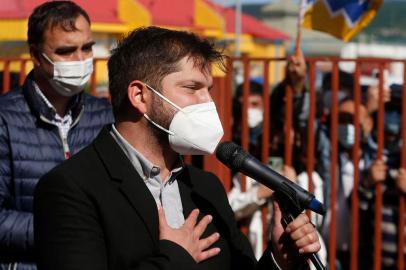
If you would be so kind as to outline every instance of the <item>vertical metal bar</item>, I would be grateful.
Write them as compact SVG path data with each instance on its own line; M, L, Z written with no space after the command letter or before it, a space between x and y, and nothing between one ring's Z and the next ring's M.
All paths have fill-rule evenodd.
M361 68L359 63L357 60L354 81L354 95L355 111L354 115L355 137L355 142L352 151L354 171L354 178L353 191L351 197L352 202L351 207L351 212L352 216L351 223L351 237L350 260L350 270L356 270L358 267L358 248L359 234L358 230L359 226L359 203L358 192L357 192L359 184L359 175L360 149L360 139L361 135L360 128L360 117L361 95L360 79L361 73Z
M378 270L381 269L381 257L382 235L382 212L383 194L382 183L377 183L375 189L375 206L374 229L374 270ZM377 158L378 159L382 160L383 155L384 141L384 77L384 67L382 63L380 63L379 68L379 103L378 110L377 133L377 139L378 143Z
M223 141L224 140L231 140L232 138L232 106L229 105L232 104L232 78L229 77L233 75L231 71L229 71L232 75L226 74L226 76L221 78L221 87L220 98L221 102L220 104L223 115L221 121L224 131Z
M404 231L405 225L405 198L403 194L400 194L399 207L399 211L398 234L398 270L404 270L405 268L404 256L405 240L405 235ZM402 120L401 139L402 143L401 150L401 168L406 169L406 93L406 83L403 84L402 103ZM404 74L404 83L406 80L406 61L403 62Z
M19 80L19 86L23 85L26 75L26 67L27 59L21 59L20 65Z
M10 89L10 60L4 60L3 78L3 93L7 93Z
M232 103L231 89L226 89L227 83L227 78L222 77L220 81L221 88L220 93L221 106L222 116L223 121L222 122L223 128L225 132L224 136L224 140L231 140L232 127L232 123L231 119L232 117L232 113L231 106L227 105ZM216 159L213 154L213 157L218 165L219 175L225 187L227 192L231 189L231 177L229 169Z
M316 100L315 81L316 71L315 66L315 62L311 61L313 62L309 62L310 66L309 67L309 111L307 133L307 162L306 167L308 178L308 188L309 192L313 193L314 189L313 182L314 160L315 148L314 136L315 132L314 133L315 128L314 126L316 111ZM306 211L309 216L311 215L310 211Z
M288 166L292 166L292 128L293 106L293 90L291 86L292 85L287 85L285 89L286 93L285 94L285 124L284 128L285 140L284 159L284 163Z
M262 135L262 140L261 159L264 164L268 164L269 150L269 136L270 116L270 112L269 103L270 105L269 96L270 79L269 76L269 60L264 60L264 71L263 96L262 96L264 108L263 122L262 126L263 130ZM268 221L267 217L268 213L267 203L262 209L262 223L263 233L262 237L263 239L263 243L268 243ZM263 244L263 249L264 251L267 245Z
M249 67L250 63L247 58L243 58L243 79L244 77L243 86L243 101L242 114L241 118L242 120L241 141L242 147L243 149L248 151L249 149L249 135L248 116L249 94L250 90L249 71ZM242 175L242 181L241 186L242 192L246 192L246 177Z
M269 92L270 83L269 72L269 61L264 61L264 73L263 94L263 101L264 107L263 124L262 141L261 158L263 163L267 163L268 162L269 152L269 143L270 115L270 110L269 105L270 107Z
M338 69L338 64L336 60L333 60L332 77L332 99L331 122L330 130L331 138L331 167L330 174L331 182L330 184L331 188L330 199L331 215L330 230L329 253L329 265L331 268L331 270L335 270L336 252L336 243L337 207L337 170L338 148L337 138L338 128L338 90L339 86Z
M233 78L233 62L231 58L227 60L227 68L225 86L225 99L226 115L227 121L225 124L225 131L226 129L224 140L231 140L232 138L232 120L231 122L232 114L232 106L229 105L232 104L232 100ZM231 170L227 167L225 165L221 164L223 171L224 182L222 182L226 185L226 189L228 192L231 188Z
M236 57L240 57L241 55L241 38L242 22L241 18L242 12L242 5L241 0L236 0L235 11L235 40L235 55Z
M215 77L213 79L213 90L211 93L212 98L215 103L221 121L223 124L226 117L225 112L225 106L224 93L225 91L224 86L225 78ZM223 172L220 162L216 159L215 155L204 155L203 158L203 166L204 170L209 171L215 174L223 181L223 185L225 186L224 180L222 176Z
M90 91L91 95L96 96L97 94L96 88L97 84L97 79L96 75L97 71L97 59L94 58L93 61L93 72L91 76L91 82Z

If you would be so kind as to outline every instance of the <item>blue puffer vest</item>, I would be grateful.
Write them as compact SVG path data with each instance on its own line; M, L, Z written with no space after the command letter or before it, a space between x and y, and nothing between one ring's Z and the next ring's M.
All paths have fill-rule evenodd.
M50 109L38 95L33 86L33 74L30 72L22 88L14 90L0 97L0 269L36 269L35 264L33 222L33 196L35 187L40 177L57 165L65 160L65 153L62 140L57 127L49 121L54 118L55 111ZM113 117L111 107L107 100L93 97L85 93L74 96L69 107L72 113L73 122L68 134L67 142L71 154L74 154L89 144L106 124L113 123Z

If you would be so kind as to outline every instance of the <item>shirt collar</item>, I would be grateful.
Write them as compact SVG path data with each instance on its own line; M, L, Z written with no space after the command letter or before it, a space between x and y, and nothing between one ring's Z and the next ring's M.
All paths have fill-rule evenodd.
M60 121L61 122L65 122L67 118L70 118L71 116L71 110L68 111L64 117L62 117L56 113L56 109L43 93L40 89L38 85L35 81L32 81L33 85L36 92L47 106L50 109L54 112L54 120Z
M115 139L140 175L144 177L144 181L159 176L160 172L160 167L154 164L147 159L130 144L118 131L112 123L111 133L114 139ZM179 155L179 160L171 171L169 179L167 182L169 184L173 183L178 175L182 172L184 168L184 164L182 159Z

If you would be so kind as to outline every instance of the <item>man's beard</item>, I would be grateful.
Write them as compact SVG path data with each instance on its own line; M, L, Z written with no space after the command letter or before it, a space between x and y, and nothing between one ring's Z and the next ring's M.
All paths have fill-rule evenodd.
M172 120L176 112L170 108L165 107L165 105L161 98L154 95L152 97L152 102L151 111L149 115L152 121L164 128L168 130ZM165 146L169 144L168 134L151 123L149 123L148 127L154 139L158 143Z

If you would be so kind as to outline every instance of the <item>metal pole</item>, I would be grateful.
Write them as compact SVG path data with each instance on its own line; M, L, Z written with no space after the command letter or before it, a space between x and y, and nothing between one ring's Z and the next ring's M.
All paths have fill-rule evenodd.
M240 57L241 55L241 25L242 27L241 21L242 5L241 0L236 0L235 9L235 37L236 35L235 40L236 45L235 52L235 57Z

